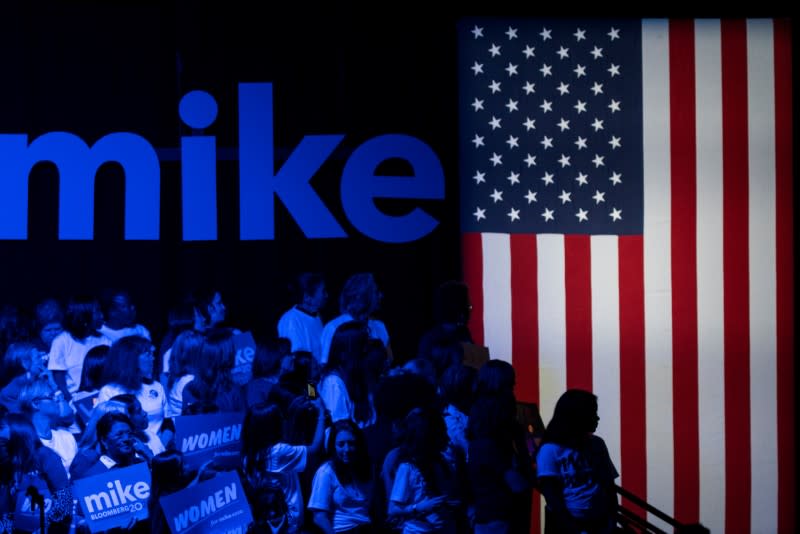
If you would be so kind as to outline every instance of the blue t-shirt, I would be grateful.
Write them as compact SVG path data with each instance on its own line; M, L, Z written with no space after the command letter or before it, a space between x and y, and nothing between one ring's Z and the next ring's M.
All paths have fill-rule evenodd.
M537 477L555 477L562 482L565 506L575 518L590 519L606 513L607 501L606 490L619 475L611 460L606 446L603 440L596 436L592 436L584 449L573 449L553 443L544 443L539 450L537 457Z

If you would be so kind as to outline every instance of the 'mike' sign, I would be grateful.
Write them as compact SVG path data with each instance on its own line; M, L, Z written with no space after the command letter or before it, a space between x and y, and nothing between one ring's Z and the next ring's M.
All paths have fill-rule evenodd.
M237 412L182 416L174 417L175 433L175 442L184 458L184 465L188 468L198 468L210 460L214 460L215 466L232 469L238 467L241 461L240 453L241 449L241 433L244 414Z
M131 522L146 519L148 515L148 502L151 490L151 478L149 469L146 463L142 462L128 467L112 469L102 474L73 481L74 492L91 532L100 532L116 527L127 527Z
M92 240L94 232L93 209L95 173L103 163L116 162L123 168L125 176L125 240L159 240L160 168L157 152L145 138L131 132L116 132L103 136L91 147L77 135L66 132L48 132L29 142L27 134L0 134L0 239L27 240L29 173L38 162L52 162L59 171L59 240ZM305 136L276 173L274 155L272 83L240 83L239 88L239 152L240 240L274 240L274 203L276 195L308 238L344 238L348 235L309 182L344 138L343 134ZM403 215L387 215L374 204L377 198L442 200L444 196L444 173L437 156L427 144L416 138L398 133L369 138L352 152L341 171L340 193L345 215L355 228L370 238L383 242L400 243L421 239L435 228L439 222L419 207ZM181 137L182 221L184 241L217 240L216 136L195 135ZM201 90L185 94L178 107L181 120L193 129L206 129L217 119L217 103L211 95ZM392 159L405 160L413 170L413 176L392 176L374 175L379 164Z

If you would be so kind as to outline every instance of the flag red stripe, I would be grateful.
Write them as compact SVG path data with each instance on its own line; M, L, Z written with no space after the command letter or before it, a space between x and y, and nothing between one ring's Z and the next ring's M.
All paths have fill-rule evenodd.
M644 309L644 261L643 240L642 236L620 236L619 241L619 294L620 352L620 396L621 440L621 483L628 490L646 500L647 496L646 469L646 423ZM645 513L625 501L623 504L632 508L641 514Z
M483 266L481 233L463 233L462 241L463 279L469 290L472 307L471 316L469 322L469 329L476 345L484 345L483 314Z
M731 532L749 532L751 523L750 400L749 369L749 323L748 166L748 125L746 25L744 20L722 20L721 25L722 57L723 163L723 255L725 382L725 416L726 482L725 523Z
M777 317L777 378L778 446L778 522L779 532L795 532L795 509L796 481L795 461L794 336L794 317L793 300L794 296L793 259L793 220L792 153L793 147L792 124L792 84L791 25L789 19L776 20L774 26L776 133L776 175Z
M567 235L564 240L565 256L566 343L567 387L592 391L592 328L591 305L591 268L590 235Z
M512 331L512 345L513 363L516 373L517 380L515 393L518 400L525 402L539 402L539 393L538 322L537 259L536 236L531 234L512 234L510 238L511 256Z
M675 516L679 521L693 523L699 521L699 463L697 305L696 222L696 130L694 20L671 20L669 26L671 188L671 252L673 373L673 406L675 477Z

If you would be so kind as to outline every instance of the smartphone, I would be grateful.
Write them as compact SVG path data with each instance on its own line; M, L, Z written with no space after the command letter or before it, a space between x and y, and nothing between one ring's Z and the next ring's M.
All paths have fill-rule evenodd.
M310 399L316 399L317 397L317 393L316 389L314 385L308 382L307 387L307 394Z

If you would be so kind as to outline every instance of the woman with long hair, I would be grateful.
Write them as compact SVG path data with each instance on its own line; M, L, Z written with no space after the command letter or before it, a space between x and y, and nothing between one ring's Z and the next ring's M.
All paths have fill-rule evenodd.
M537 457L539 489L546 498L548 531L570 533L607 534L614 530L617 504L614 481L619 475L610 457L604 441L594 434L599 423L597 397L590 392L578 389L572 389L565 392L557 401L551 421L547 426Z
M321 465L317 470L313 480L308 506L314 513L314 523L326 534L338 533L365 534L373 532L370 515L374 486L373 477L363 432L354 422L347 420L342 420L335 423L330 429L327 445L329 460Z
M242 434L242 468L251 503L256 501L259 491L264 488L279 486L283 491L288 509L289 533L299 532L303 522L303 499L298 473L305 470L310 456L318 455L321 450L324 436L324 410L320 401L315 399L318 415L314 437L311 445L291 445L285 442L284 433L284 419L279 407L274 404L257 404L248 410L244 420Z
M232 373L236 356L236 348L233 339L233 332L228 329L221 329L210 332L205 336L199 352L199 360L195 368L196 374L194 380L189 382L183 391L183 407L187 406L192 403L199 402L217 405L220 412L240 411L244 410L246 403L241 387L233 382Z
M167 416L181 416L183 407L183 393L185 388L195 377L204 339L203 335L193 330L187 330L180 333L175 339L171 349L171 370L168 376L166 387L168 394Z

